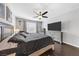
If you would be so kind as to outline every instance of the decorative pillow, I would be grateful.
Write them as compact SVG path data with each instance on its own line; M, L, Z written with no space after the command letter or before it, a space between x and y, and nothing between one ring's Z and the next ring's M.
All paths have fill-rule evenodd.
M18 34L16 34L16 35L12 37L12 38L7 41L10 42L15 42L13 43L24 42L25 40L25 39L22 35Z
M25 34L21 33L19 34L25 38L27 37Z
M21 33L29 34L30 33L23 31L18 32Z
M25 32L24 32L19 33L25 36L27 36L29 35Z

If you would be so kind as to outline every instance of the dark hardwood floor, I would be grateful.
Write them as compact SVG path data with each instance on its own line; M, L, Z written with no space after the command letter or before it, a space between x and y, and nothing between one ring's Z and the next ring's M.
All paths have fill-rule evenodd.
M15 53L17 48L9 48L11 49L1 50L0 52L0 56L6 56L10 54Z
M62 45L58 43L55 43L55 51L52 51L52 49L48 51L41 55L42 56L79 56L79 48L74 47L66 44L62 44Z
M58 43L55 42L55 51L51 51L53 50L51 49L48 51L42 54L41 56L79 56L79 48L74 47L66 44L62 44L62 45ZM0 56L8 56L6 55L10 56L13 52L14 54L17 48L11 48L9 49L1 50L0 52Z

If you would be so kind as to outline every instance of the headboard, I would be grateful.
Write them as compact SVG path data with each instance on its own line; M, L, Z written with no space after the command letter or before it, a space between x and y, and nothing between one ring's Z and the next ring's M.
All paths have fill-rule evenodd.
M4 23L0 22L0 42L6 38L14 33L14 27L11 25Z

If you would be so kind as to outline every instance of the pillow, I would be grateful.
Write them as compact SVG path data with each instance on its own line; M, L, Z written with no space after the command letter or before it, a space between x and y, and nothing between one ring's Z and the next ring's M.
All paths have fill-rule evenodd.
M24 31L20 31L20 33L22 33L29 34L29 33Z
M29 35L25 32L21 32L20 34L25 36Z
M9 38L8 42L15 42L13 43L24 42L25 40L25 39L22 35L18 34L14 35L10 40Z
M21 34L24 38L28 37L24 34L20 33L20 36Z

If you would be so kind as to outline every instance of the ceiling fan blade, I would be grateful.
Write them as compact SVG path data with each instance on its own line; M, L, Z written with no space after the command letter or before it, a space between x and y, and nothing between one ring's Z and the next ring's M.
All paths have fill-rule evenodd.
M48 13L48 11L45 11L45 12L41 14L44 15Z
M36 15L39 15L37 12L33 11Z
M41 16L44 18L49 18L46 16Z

